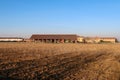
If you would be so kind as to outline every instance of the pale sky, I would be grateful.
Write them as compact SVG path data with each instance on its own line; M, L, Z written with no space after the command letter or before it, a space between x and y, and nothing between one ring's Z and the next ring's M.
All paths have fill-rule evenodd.
M33 34L77 34L81 36L102 36L115 37L120 38L120 0L0 0L0 36L6 36L29 37Z

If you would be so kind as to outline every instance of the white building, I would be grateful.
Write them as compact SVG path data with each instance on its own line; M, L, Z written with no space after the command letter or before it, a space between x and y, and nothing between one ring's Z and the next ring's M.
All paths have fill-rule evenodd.
M80 43L84 43L85 41L84 37L82 36L77 36L77 42Z
M23 38L13 37L0 37L0 42L20 42L25 40Z

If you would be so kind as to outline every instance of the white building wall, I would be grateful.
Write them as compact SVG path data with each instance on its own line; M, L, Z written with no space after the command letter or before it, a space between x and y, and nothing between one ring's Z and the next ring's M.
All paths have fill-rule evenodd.
M19 41L17 42L22 41L23 41L23 39L0 39L0 41Z

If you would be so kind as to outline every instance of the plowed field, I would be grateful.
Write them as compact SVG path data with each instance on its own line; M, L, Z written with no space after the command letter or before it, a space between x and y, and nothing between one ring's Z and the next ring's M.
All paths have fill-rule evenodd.
M53 44L33 43L0 43L0 80L120 80L120 44Z

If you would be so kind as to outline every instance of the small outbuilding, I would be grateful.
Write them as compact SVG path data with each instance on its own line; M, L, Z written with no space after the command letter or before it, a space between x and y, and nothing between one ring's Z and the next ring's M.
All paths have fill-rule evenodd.
M77 38L77 42L80 43L85 43L85 38L82 36L78 36Z

